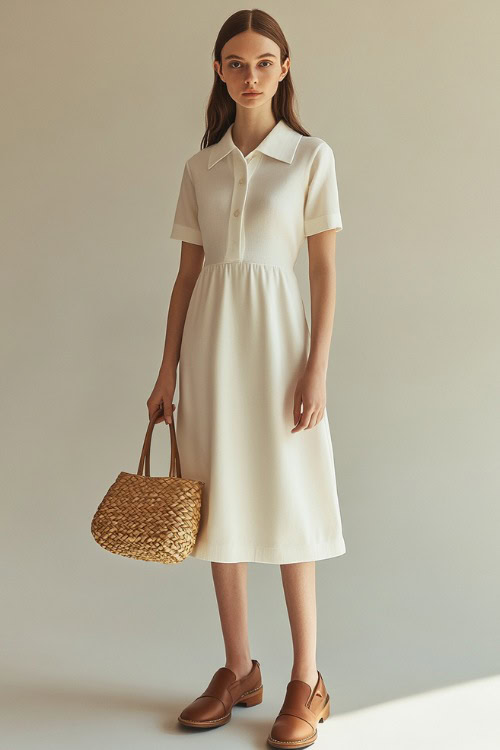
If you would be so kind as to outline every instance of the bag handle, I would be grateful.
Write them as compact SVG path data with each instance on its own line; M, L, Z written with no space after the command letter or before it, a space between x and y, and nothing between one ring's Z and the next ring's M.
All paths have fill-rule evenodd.
M139 463L137 474L142 476L145 462L145 476L150 477L150 453L152 433L155 426L157 417L163 412L163 407L161 404L158 409L151 415L145 437ZM175 430L174 417L172 412L172 422L168 423L170 430L171 457L170 464L169 476L182 478L181 470L180 459L177 443Z

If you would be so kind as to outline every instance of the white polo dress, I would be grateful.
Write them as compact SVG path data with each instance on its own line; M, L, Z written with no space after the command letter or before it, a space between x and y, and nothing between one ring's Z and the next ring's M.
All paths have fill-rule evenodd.
M232 140L232 124L218 142L193 154L185 164L170 238L204 246L205 262L195 285L186 316L180 352L177 408L174 412L182 476L205 481L199 531L191 557L220 562L289 563L318 560L343 554L346 550L342 530L332 445L327 412L315 427L292 434L294 390L307 362L311 337L293 264L307 236L330 229L342 229L333 150L320 137L302 136L280 119L258 147L245 157Z

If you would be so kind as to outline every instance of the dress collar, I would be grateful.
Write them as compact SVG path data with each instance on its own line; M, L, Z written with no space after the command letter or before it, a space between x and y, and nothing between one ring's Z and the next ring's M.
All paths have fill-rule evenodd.
M276 124L255 150L282 161L291 164L298 144L303 135L290 127L285 121L281 119ZM208 162L208 169L215 165L218 161L228 155L232 150L237 148L233 141L232 137L233 121L219 141L212 146Z

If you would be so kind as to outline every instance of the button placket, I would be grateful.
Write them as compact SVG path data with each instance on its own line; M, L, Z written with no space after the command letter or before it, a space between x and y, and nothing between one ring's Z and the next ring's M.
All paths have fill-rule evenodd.
M230 217L228 232L228 244L226 250L225 259L228 261L237 261L242 259L244 252L244 244L243 217L248 187L248 168L246 160L238 150L234 149L232 154L233 162L233 188Z

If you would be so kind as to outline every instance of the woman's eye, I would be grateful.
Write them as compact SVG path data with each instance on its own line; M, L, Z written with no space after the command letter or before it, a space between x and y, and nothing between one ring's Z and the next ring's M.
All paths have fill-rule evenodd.
M241 64L237 61L234 61L230 63L230 67L234 67L235 65L239 65ZM262 61L262 63L266 64L266 67L272 65L272 62L270 61Z

